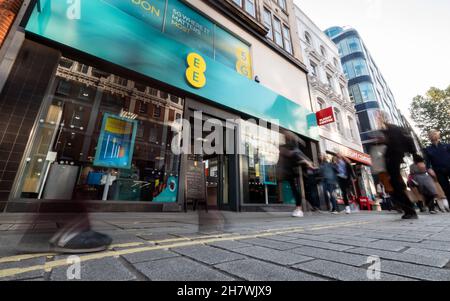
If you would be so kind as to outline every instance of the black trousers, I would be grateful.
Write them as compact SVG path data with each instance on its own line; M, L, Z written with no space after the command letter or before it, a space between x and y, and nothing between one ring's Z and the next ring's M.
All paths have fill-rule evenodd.
M348 189L350 185L349 184L348 179L346 179L338 177L338 183L343 196L343 201L344 199L345 206L349 206Z
M406 185L403 180L400 173L401 165L403 158L393 160L387 160L386 162L387 170L390 176L390 182L393 189L393 193L392 194L394 203L395 203L407 214L416 214L413 203L409 199L406 193Z
M450 169L445 169L447 170L435 170L436 175L439 183L443 190L448 200L450 201L450 185L449 181L450 177Z
M291 177L286 181L288 181L290 186L296 202L296 206L298 207L302 206L302 202L301 189L297 183L297 178L293 177Z

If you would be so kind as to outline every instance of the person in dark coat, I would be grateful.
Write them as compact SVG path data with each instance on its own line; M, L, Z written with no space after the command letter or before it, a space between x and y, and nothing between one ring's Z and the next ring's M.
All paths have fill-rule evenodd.
M340 188L342 192L343 198L345 205L345 210L346 214L351 214L351 210L350 206L349 197L350 189L356 176L352 166L350 160L341 154L338 154L336 160L336 164L338 183Z
M338 184L337 173L336 166L328 161L327 155L323 154L321 157L320 170L322 181L322 185L325 196L327 203L331 203L331 213L334 214L338 213L336 197L335 198L334 192Z
M387 171L390 177L390 183L393 189L393 193L392 193L394 201L405 213L402 219L417 219L418 217L413 204L406 194L406 189L407 187L401 175L401 164L404 163L404 156L407 154L415 154L415 148L413 140L404 129L392 124L385 123L383 131L382 129L384 144L387 146L385 155L385 159Z
M429 138L432 144L425 149L425 156L427 169L429 174L438 181L444 192L448 200L450 200L450 182L449 184L450 176L450 144L445 144L441 142L440 132L435 130L429 132Z
M286 131L283 132L286 142L280 146L280 155L278 165L278 176L281 181L288 181L296 202L296 208L292 215L294 217L302 217L304 216L302 208L302 195L298 180L300 175L300 169L303 164L310 164L309 158L300 150L299 145L304 143L304 141L294 134Z

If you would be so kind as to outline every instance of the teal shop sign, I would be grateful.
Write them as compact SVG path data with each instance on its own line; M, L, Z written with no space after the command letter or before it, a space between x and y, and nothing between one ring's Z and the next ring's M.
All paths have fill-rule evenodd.
M128 2L128 7L120 1L104 0L81 0L79 18L69 18L67 0L41 0L41 13L35 7L26 27L27 32L40 36L129 69L235 110L266 120L278 120L280 126L316 140L319 138L315 114L296 103L239 74L219 61L202 52L203 46L197 47L173 38L173 34L168 34L156 28L152 20L157 20L161 15L156 14L159 1L146 1L154 5L156 18L145 17L132 10L135 0L123 0L123 3ZM187 57L190 53L198 53L204 58L207 68L205 73L206 85L198 90L186 81ZM232 55L229 51L222 56L221 60ZM246 66L244 62L236 62L236 65ZM194 18L193 9L189 17ZM168 4L179 1L169 0Z

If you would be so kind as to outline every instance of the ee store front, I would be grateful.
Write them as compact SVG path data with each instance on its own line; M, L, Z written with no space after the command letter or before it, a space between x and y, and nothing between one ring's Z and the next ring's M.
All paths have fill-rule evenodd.
M317 135L314 116L310 111L254 82L251 55L251 46L181 1L175 0L152 1L151 7L138 1L95 0L84 2L80 9L80 19L76 13L69 19L66 1L40 0L40 6L34 7L25 28L27 36L9 81L15 81L22 72L22 92L30 92L29 102L39 106L10 194L6 211L63 210L70 202L89 201L91 210L112 210L179 211L189 190L185 180L190 156L173 152L173 144L177 139L176 122L183 118L193 124L200 118L204 129L208 119L225 120L279 120L278 126L293 131L308 141L305 152L313 157ZM223 128L224 137L231 133L236 144L242 143L243 153L229 152L204 153L194 159L204 166L206 199L210 207L228 210L243 210L245 206L292 205L292 199L282 193L282 184L276 178L274 152L265 150L270 141L262 143L243 130L239 121ZM202 140L207 141L214 127L209 126L210 130L203 133ZM203 115L199 117L194 113L200 111ZM257 98L258 107L253 106Z

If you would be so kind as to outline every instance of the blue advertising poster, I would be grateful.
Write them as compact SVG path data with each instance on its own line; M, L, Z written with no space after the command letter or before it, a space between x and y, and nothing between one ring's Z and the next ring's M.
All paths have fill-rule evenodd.
M100 135L96 150L96 154L94 162L94 166L123 169L130 169L132 160L137 129L137 121L124 118L106 113L104 116Z

